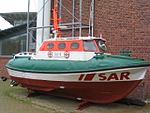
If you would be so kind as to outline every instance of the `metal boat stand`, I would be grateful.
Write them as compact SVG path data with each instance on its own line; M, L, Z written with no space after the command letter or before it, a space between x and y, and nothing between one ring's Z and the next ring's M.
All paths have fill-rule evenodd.
M86 101L81 101L78 106L77 109L78 110L82 110L90 106L90 102Z
M41 94L39 92L28 89L27 90L27 97L30 97L28 98L38 96Z

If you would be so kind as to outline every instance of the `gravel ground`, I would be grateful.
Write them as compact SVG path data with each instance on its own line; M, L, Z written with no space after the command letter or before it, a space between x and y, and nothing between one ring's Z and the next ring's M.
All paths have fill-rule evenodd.
M116 103L104 105L96 104L90 104L90 106L80 111L81 110L76 110L77 106L79 105L79 101L72 100L68 99L61 98L48 95L40 95L33 97L29 98L25 97L27 96L27 90L23 88L19 87L9 87L9 82L0 82L0 89L1 87L0 96L0 113L150 113L150 104L143 106L128 105Z

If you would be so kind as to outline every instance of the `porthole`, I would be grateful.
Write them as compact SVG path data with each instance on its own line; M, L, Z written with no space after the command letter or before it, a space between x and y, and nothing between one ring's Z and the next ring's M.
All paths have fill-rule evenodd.
M54 44L53 43L49 43L48 45L47 43L47 48L50 49L54 48Z
M75 42L74 42L72 43L71 44L71 49L78 49L79 47L79 43Z
M63 42L62 42L58 44L58 48L60 49L64 49L66 46L67 45Z

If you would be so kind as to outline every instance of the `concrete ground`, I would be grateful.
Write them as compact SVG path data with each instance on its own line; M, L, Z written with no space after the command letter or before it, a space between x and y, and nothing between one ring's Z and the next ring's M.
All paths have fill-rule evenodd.
M79 105L79 101L72 100L63 98L56 97L48 95L40 95L33 97L28 98L27 95L27 90L18 86L19 87L9 87L9 82L1 82L0 80L0 90L1 88L0 95L0 113L150 113L150 104L143 106L128 105L116 103L106 105L94 104L90 104L90 106L80 111L81 110L76 110L77 106Z

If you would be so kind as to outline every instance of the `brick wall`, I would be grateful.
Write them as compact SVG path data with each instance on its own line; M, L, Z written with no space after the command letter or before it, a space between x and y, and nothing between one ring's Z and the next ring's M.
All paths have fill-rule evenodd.
M150 61L150 0L95 0L95 6L94 27L94 35L96 36L100 36L98 35L103 34L103 37L107 40L108 52L115 54L118 54L120 50L124 49L128 49L132 51L132 56L135 57L142 58L146 60ZM130 97L138 98L140 97L141 99L145 98L150 95L150 67L147 73L146 78L131 94ZM82 8L83 12L82 16L84 24L88 24L90 0L83 0L83 6ZM67 0L63 2L64 6L71 11L72 11L72 4L70 0ZM75 12L76 17L78 18L79 16L79 1L76 1ZM72 17L71 17L63 11L64 13L63 12L64 17L63 20L71 20ZM88 30L83 30L83 36L88 35ZM77 36L78 35L78 31L76 31Z
M0 77L5 76L3 77L9 78L9 76L6 69L5 65L8 61L10 58L11 57L5 56L0 56Z
M108 47L110 53L119 53L120 50L124 49L128 49L132 51L132 56L142 58L146 60L150 61L150 0L96 0L95 8L95 30L94 32L97 37L101 33L102 33L104 38L106 38ZM146 80L142 83L139 86L130 96L145 98L145 97L150 96L150 67L147 73Z

